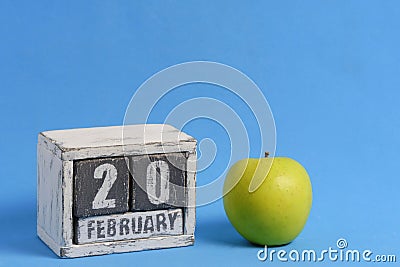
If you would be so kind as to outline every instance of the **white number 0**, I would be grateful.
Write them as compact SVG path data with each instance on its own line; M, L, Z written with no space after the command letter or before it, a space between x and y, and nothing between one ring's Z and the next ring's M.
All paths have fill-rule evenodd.
M169 199L169 167L167 163L163 161L154 161L149 164L147 168L147 175L146 191L150 202L157 205L163 203L167 202ZM157 195L157 185L159 187L159 191Z
M115 166L111 164L106 163L99 166L95 169L94 174L94 178L97 179L102 179L103 177L104 172L106 172L105 178L103 183L96 195L92 203L92 208L94 209L109 208L115 208L116 206L115 199L106 199L109 192L117 178L117 170Z

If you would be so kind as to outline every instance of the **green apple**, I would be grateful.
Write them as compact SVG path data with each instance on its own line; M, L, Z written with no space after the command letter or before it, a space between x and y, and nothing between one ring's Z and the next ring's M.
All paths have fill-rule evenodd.
M307 220L312 204L312 187L308 174L301 164L292 159L283 157L267 158L258 159L252 158L240 160L232 166L227 175L224 185L224 207L227 215L234 228L245 238L249 241L256 244L274 246L287 244L294 240L302 230Z

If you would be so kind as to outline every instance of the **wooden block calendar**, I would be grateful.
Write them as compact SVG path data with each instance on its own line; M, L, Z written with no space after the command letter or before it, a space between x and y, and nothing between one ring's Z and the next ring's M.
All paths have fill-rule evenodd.
M37 157L38 166L37 215L37 234L59 257L77 257L153 249L185 246L194 244L195 216L196 139L168 125L160 124L148 124L50 131L40 133L38 138Z

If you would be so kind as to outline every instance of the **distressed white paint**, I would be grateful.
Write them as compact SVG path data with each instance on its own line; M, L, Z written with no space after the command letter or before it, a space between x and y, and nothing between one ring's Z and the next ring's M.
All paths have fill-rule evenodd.
M148 144L155 143L164 143L182 141L194 141L193 137L186 134L169 125L163 124L145 124L141 125L137 125L115 126L105 127L87 128L49 131L41 133L55 144L66 151L81 148L88 147L92 148L110 146L115 146L122 145L122 136L125 136L124 144L126 145L144 143Z
M73 218L72 213L73 213L72 209L73 203L73 161L63 161L63 167L62 190L62 199L63 203L61 212L63 217L62 226L62 235L63 239L60 245L67 246L72 245L73 231Z
M64 247L60 248L58 255L62 257L67 257L71 258L89 256L128 252L147 250L167 248L188 246L194 244L194 235L180 235L178 236L171 236L153 237L142 239L131 240L121 241L115 241L91 244L75 245L68 247Z
M189 235L194 235L196 220L195 212L196 200L196 193L195 189L196 185L196 166L197 158L196 151L194 148L189 154L187 162L187 191L186 189L188 206L185 210L185 215L184 234Z
M62 156L61 150L58 146L45 136L44 137L43 133L40 133L38 136L38 145L42 146L42 149L46 149L47 150L53 154L58 158L61 158Z
M122 126L80 129L52 131L40 133L38 139L38 187L37 232L39 237L58 255L62 257L77 257L153 249L192 245L194 241L195 217L195 201L196 139L168 125L133 125L131 126ZM80 159L100 158L109 157L181 152L188 152L187 177L187 197L189 208L183 208L183 235L151 237L147 238L130 240L102 242L86 244L73 244L73 220L72 216L73 190L73 161ZM122 141L123 133L126 138Z
M57 244L63 244L62 224L63 220L62 207L63 203L62 202L62 161L58 158L53 156L51 152L45 149L40 145L38 145L37 162L37 181L38 185L37 194L37 223Z
M78 219L77 234L77 243L82 244L108 241L131 240L155 236L176 235L183 235L183 228L182 209L174 209L172 210L157 210L141 212L131 212L120 214L116 214L84 218Z
M61 256L61 252L62 248L66 248L67 246L62 246L58 243L50 236L46 233L46 232L41 226L37 225L37 234L42 241L55 253L59 256ZM69 247L73 245L72 244L68 246Z
M38 140L51 151L66 160L115 156L122 156L126 154L133 155L153 154L158 152L165 153L184 151L188 151L193 146L194 138L180 131L169 125L159 124L150 124L146 125L133 125L106 127L77 129L49 131L41 133L43 137Z
M95 196L95 197L92 203L92 208L94 209L109 208L115 208L116 204L115 203L115 199L106 199L109 192L117 178L117 170L115 166L111 164L106 163L99 166L95 169L94 174L94 178L97 179L103 179L103 175L105 171L106 172L106 176L105 177L102 185Z
M61 153L61 158L64 160L72 160L92 158L114 157L130 155L130 156L147 154L166 153L184 152L192 149L194 141L187 142L183 141L178 144L174 143L153 144L141 145L143 144L121 146L115 147L101 147L90 149L92 148L83 148L76 150L70 151L66 151Z

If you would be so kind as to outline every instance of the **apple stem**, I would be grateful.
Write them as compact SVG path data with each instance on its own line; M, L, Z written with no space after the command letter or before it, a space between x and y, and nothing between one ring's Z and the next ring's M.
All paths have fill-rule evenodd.
M265 158L266 158L271 154L269 152L265 152Z

